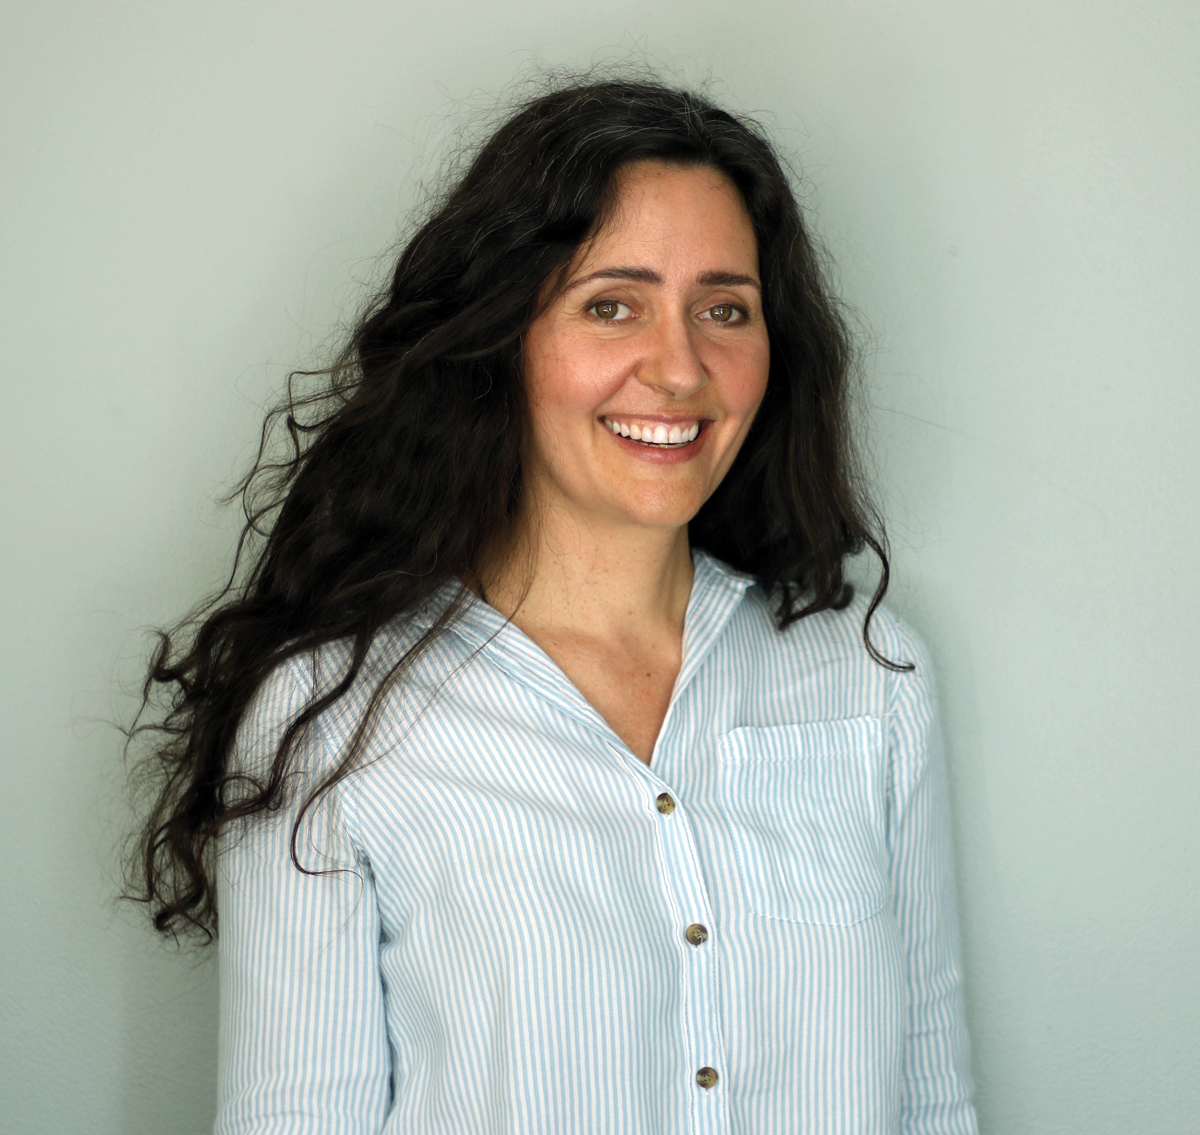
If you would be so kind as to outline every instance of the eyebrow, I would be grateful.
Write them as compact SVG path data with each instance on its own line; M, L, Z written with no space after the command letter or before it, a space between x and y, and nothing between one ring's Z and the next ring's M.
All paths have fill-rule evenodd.
M628 266L613 266L604 268L571 282L563 291L567 292L597 280L605 279L618 280L661 285L663 280L660 274L649 268ZM699 286L718 287L750 286L761 291L761 285L754 277L726 271L715 270L701 273L695 280Z

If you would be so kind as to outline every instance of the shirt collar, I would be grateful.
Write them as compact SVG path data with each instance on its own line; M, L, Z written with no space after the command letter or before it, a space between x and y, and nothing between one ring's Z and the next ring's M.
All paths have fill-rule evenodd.
M528 635L456 580L449 581L442 590L447 602L461 589L465 592L461 614L449 628L514 680L526 686L586 725L611 733L611 729L558 666ZM685 616L682 665L672 695L672 705L692 679L754 580L750 575L737 571L701 549L692 549L694 579Z

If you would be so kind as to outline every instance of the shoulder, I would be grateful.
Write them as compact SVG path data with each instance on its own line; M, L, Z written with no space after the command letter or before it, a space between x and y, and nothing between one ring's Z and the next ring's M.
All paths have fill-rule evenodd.
M776 601L756 586L750 587L729 624L729 649L746 681L760 690L782 686L790 696L803 698L804 712L814 719L870 714L887 717L911 702L930 702L935 695L930 657L921 636L902 618L886 606L878 607L867 621L871 593L856 593L847 607L807 615L779 629ZM867 647L868 640L878 655L892 665L883 665Z
M327 749L327 754L313 753L318 760L338 759L354 741L362 724L386 720L392 733L412 724L432 697L469 661L469 652L457 636L451 633L453 619L431 635L446 589L419 610L396 617L379 628L358 658L353 637L335 639L283 662L270 674L256 695L254 716L247 714L248 727L257 732L284 728L315 701L326 701L308 730L313 736L313 749ZM374 725L366 733L364 751L368 760L381 740Z
M868 629L870 641L879 653L890 661L903 665L908 662L918 669L928 666L928 653L919 634L904 620L884 603L875 609L867 623L872 593L857 588L849 603L841 609L828 609L800 618L780 630L777 617L778 601L755 585L749 587L739 613L742 620L757 631L764 640L775 642L786 649L809 648L831 651L853 657L870 657L864 637L864 626Z
M236 760L244 773L263 771L257 766L272 759L287 731L313 703L337 690L354 666L354 641L343 637L288 657L274 666L256 688L241 718L235 742ZM309 732L319 734L331 720L362 717L373 692L419 639L428 626L417 619L398 619L386 625L374 636L348 688L317 718ZM320 760L316 745L308 745L313 758Z
M240 731L254 733L282 731L294 720L299 712L311 701L314 691L314 670L312 657L308 655L296 655L277 664L257 687L243 715Z
M239 775L259 779L267 774L289 729L312 699L314 686L311 660L303 656L295 656L276 665L259 685L247 705L237 729L230 758L230 769Z

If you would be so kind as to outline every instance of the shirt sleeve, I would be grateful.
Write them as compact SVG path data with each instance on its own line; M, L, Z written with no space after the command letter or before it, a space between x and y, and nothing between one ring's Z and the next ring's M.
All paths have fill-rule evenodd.
M315 729L301 738L295 750L296 771L283 808L251 817L224 835L218 858L220 1010L217 1135L378 1135L389 1103L391 1068L378 959L380 926L371 872L353 839L343 784L328 793L304 815L295 847L299 861L313 875L300 871L292 861L291 833L308 789L332 764ZM250 774L268 767L285 728L312 696L311 672L292 662L267 681L247 713L235 747L236 767Z
M976 1135L977 1125L971 1101L970 1054L964 1013L947 786L935 692L929 660L919 638L893 621L892 659L913 661L915 669L894 676L889 730L892 784L889 836L892 907L905 948L909 999L900 1131L905 1135Z

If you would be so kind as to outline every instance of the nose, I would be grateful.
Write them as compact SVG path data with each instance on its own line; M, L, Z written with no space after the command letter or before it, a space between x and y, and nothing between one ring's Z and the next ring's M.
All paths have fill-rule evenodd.
M643 340L645 350L638 364L636 376L643 384L659 389L675 400L684 400L700 390L709 380L708 373L698 353L693 331L685 317L659 319Z

